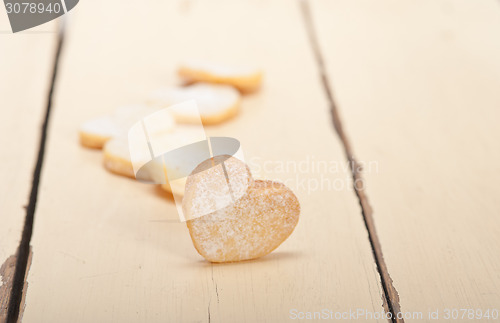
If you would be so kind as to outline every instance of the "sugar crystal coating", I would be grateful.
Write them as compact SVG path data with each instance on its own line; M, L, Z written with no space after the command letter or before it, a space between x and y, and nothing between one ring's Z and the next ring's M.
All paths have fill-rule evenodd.
M183 210L185 219L194 219L209 214L232 204L245 195L253 180L249 169L243 162L236 158L228 155L222 155L208 159L197 166L187 180L185 191L185 199L183 199Z

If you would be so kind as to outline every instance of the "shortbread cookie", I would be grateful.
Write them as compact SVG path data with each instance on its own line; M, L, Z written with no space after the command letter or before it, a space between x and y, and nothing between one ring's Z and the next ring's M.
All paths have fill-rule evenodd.
M143 171L137 178L134 172L133 166L129 152L128 141L126 137L117 137L106 142L103 151L103 159L104 167L109 171L115 174L151 183L161 184L162 189L168 192L172 193L172 188L168 180L166 166L159 160L152 160L145 166L147 171ZM177 181L175 191L179 194L183 194L186 178Z
M262 72L257 69L249 67L239 67L227 66L203 62L190 61L181 64L178 70L178 75L188 83L203 82L225 84L233 86L242 92L247 93L255 91L260 87L262 79Z
M116 109L113 114L88 121L82 124L79 133L80 141L83 146L91 148L101 149L107 141L114 137L125 135L131 125L144 116L154 113L157 109L151 107L140 105L134 106L127 106ZM170 128L174 126L175 121L172 119L164 124L165 129Z
M156 106L162 107L166 107L192 99L196 101L199 110L186 109L181 105L174 107L170 107L170 111L178 123L199 124L201 116L201 122L206 125L215 124L220 123L233 117L238 113L240 105L240 95L238 91L231 86L202 83L199 83L184 87L174 87L161 89L153 93L149 102Z
M120 136L111 139L105 143L103 150L103 162L106 169L115 174L132 178L136 178L131 158L128 136ZM166 151L171 147L175 148L181 146L197 141L199 138L199 130L189 126L177 126L170 132L150 132L150 139L155 140L156 144L160 146ZM160 158L152 160L144 160L144 163L148 163L146 169L139 174L137 179L143 181L161 184L163 189L169 192L173 192L170 185L167 174L169 173L173 174L179 171L176 169L167 169ZM174 191L179 194L183 194L185 183L185 179L180 178L175 183Z
M292 191L283 184L278 182L257 180L251 180L245 194L233 203L212 213L187 221L187 225L195 248L204 258L212 262L229 262L253 259L267 255L279 246L292 232L298 222L300 211L300 206L297 198ZM207 189L221 188L217 178L221 175L213 171L205 173L203 178L198 175L188 177L183 204L183 211L189 216L197 208L207 207L207 196L211 196ZM239 170L232 169L231 173L236 173L240 179L245 178L246 166L242 161L239 165L233 162L232 167L237 166ZM204 162L202 167L209 167L212 160ZM215 185L209 184L215 181Z

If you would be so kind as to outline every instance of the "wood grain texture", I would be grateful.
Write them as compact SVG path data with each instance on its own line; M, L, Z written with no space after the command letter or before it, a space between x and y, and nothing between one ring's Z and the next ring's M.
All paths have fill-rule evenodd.
M289 321L290 310L317 311L324 308L342 312L361 308L375 312L382 311L381 287L357 201L351 187L350 176L341 147L331 127L328 107L305 31L298 4L290 1L219 1L209 2L112 1L100 2L88 0L83 2L72 12L58 79L33 239L34 257L29 275L24 322L278 322ZM239 263L212 265L196 254L184 223L177 223L174 203L153 187L107 173L102 166L100 152L87 150L78 145L77 129L82 121L110 112L118 105L142 102L150 91L162 86L176 84L175 68L185 58L199 58L229 63L256 64L265 70L265 82L261 91L244 98L241 114L223 126L206 128L209 134L231 136L240 140L254 175L283 181L295 191L301 203L302 215L297 228L290 238L271 255L258 260ZM309 187L305 185L332 185L331 189ZM326 164L329 169L312 170Z
M0 266L5 265L0 278L0 322L5 318L16 261L16 254L21 238L31 186L34 166L36 162L38 148L40 137L40 128L45 110L47 94L50 84L50 76L56 41L56 25L53 23L35 28L29 32L11 34L7 16L3 11L0 15L0 126L0 176L2 180L0 184Z
M378 168L365 169L366 192L373 208L376 226L389 272L399 293L403 312L424 312L439 309L442 320L444 308L500 309L500 226L498 192L500 152L498 144L499 130L498 126L500 98L500 42L500 10L498 1L378 1L340 1L330 2L313 0L311 5L315 24L334 93L358 159L378 163Z

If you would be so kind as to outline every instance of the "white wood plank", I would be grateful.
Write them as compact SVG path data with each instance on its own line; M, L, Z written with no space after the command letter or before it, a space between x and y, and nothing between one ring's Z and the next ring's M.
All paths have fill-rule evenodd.
M1 10L0 17L0 146L0 176L2 180L0 184L0 267L5 264L4 272L0 272L0 292L0 321L4 318L12 281L16 260L15 255L20 242L26 213L25 207L28 203L34 167L36 162L40 137L40 128L45 111L47 94L49 89L52 64L56 41L56 27L54 23L39 27L24 33L12 34L6 13ZM41 34L40 31L49 31Z
M498 185L500 178L499 126L500 84L500 11L497 1L341 1L329 2L312 0L312 9L314 20L334 92L358 159L378 162L379 171L365 172L367 190L386 262L401 300L402 311L423 312L439 309L441 321L446 309L500 309L500 251Z
M209 133L232 136L241 140L248 161L256 168L268 160L276 164L288 161L296 163L309 159L332 162L345 167L341 146L332 129L327 105L297 3L288 1L145 2L119 1L98 2L89 0L81 3L73 13L65 46L50 132L47 161L44 169L35 230L32 242L35 256L30 270L24 322L122 322L153 321L277 322L290 320L290 310L317 311L324 308L339 311L361 308L382 312L382 295L375 266L355 195L350 189L349 172L341 169L327 174L312 171L280 173L260 172L265 176L285 181L294 189L302 205L302 217L295 232L276 252L260 260L231 264L212 265L204 261L194 250L184 224L171 222L176 218L174 205L152 187L108 174L102 167L100 152L86 150L78 146L77 130L81 121L110 111L118 105L142 101L150 91L160 86L177 83L175 68L180 61L189 57L260 65L265 71L265 84L260 92L244 98L242 114L224 126L207 128ZM308 191L294 179L320 181L322 174L326 180L346 185L340 189Z

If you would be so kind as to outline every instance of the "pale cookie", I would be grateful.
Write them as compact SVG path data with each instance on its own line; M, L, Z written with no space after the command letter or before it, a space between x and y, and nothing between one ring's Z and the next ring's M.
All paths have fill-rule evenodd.
M198 111L191 109L186 109L181 105L169 108L177 123L199 124L201 116L201 122L206 125L221 123L233 117L239 112L240 102L241 98L239 92L231 86L202 83L199 83L184 87L174 87L161 89L153 93L149 102L160 107L166 107L192 99L196 101L198 107Z
M255 91L260 87L262 79L262 72L258 69L247 67L239 67L227 66L203 62L190 61L180 65L178 72L179 75L186 83L203 82L225 84L233 86L242 92L247 93Z
M101 149L108 140L115 137L121 136L126 134L130 126L143 117L157 111L158 110L147 106L138 105L136 106L127 106L118 108L110 115L88 121L82 124L79 132L80 142L83 146L91 148ZM164 124L165 129L173 127L175 122L172 117L171 121Z
M111 172L125 177L136 178L136 177L131 159L129 142L127 136L120 136L111 139L104 144L103 151L103 159L104 167ZM177 148L176 147L191 143L199 138L199 131L191 126L177 126L170 132L154 132L150 133L150 139L155 140L157 144L161 145L165 151L169 151L169 147ZM161 183L162 188L169 192L172 192L172 188L169 183L167 173L177 173L178 169L167 169L160 158L152 161L145 160L144 163L149 162L146 168L137 179L143 181L157 183ZM185 179L181 178L175 182L175 191L180 194L184 191Z
M229 262L253 259L267 255L279 246L292 232L298 222L300 211L300 205L297 198L291 190L279 182L256 180L251 180L244 195L232 204L209 214L187 221L187 225L195 248L204 258L212 262ZM213 188L211 176L217 176L213 171L204 178L188 177L183 204L183 210L189 216L192 209L207 206L206 197L210 194L202 188ZM233 169L232 173L239 173L240 179L245 177L246 165L240 161L239 171ZM207 167L206 161L203 167Z
M131 178L136 178L130 156L127 136L126 137L116 137L105 143L103 150L103 162L106 169L115 174ZM138 180L153 182L156 180L163 180L165 175L164 172L164 167L160 161L155 161L147 165L147 171L141 173L141 176L137 177Z

